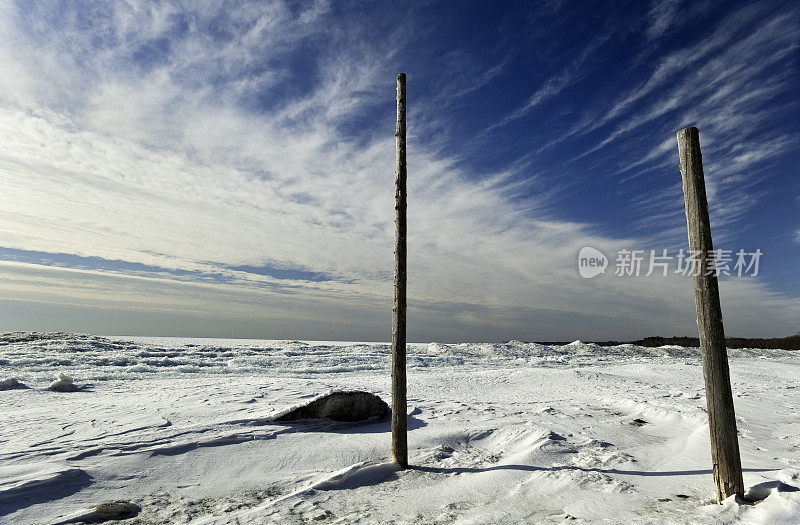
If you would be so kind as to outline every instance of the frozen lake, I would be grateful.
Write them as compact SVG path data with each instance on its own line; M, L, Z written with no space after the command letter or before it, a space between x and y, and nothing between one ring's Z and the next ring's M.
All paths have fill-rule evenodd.
M333 423L290 424L270 422L272 416L334 389L370 390L390 403L389 344L158 338L106 338L66 334L12 334L0 335L0 378L16 377L29 388L1 391L0 523L53 523L78 515L104 500L125 499L142 507L138 515L125 523L199 522L242 523L362 522L431 523L577 523L583 521L705 523L798 523L800 515L800 354L779 350L733 350L729 351L746 487L763 502L757 505L715 504L699 351L677 347L599 346L581 343L553 346L516 342L501 344L409 344L409 454L413 468L400 472L389 461L390 429L386 421L360 425ZM55 392L46 389L60 371L73 376L79 391Z

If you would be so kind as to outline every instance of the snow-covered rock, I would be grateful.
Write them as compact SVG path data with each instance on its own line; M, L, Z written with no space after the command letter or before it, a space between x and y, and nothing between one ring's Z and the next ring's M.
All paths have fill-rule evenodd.
M16 377L11 377L0 380L0 391L4 390L8 390L17 389L28 388L24 384L19 381Z
M63 518L53 525L64 525L74 523L101 523L113 520L121 520L130 518L136 516L140 510L139 506L131 502L122 500L102 502L89 510L79 511Z
M276 417L275 421L292 421L306 419L328 419L347 422L363 421L371 418L383 419L389 416L389 406L379 397L369 392L357 391L335 391L318 398L305 405L296 408L283 415Z

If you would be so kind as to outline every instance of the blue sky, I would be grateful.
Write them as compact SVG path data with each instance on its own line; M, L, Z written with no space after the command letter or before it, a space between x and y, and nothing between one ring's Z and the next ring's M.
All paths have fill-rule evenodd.
M700 129L715 245L719 248L763 252L758 276L722 278L720 286L727 334L735 336L781 336L800 331L800 182L796 167L800 161L800 15L791 2L270 2L243 2L36 2L0 2L0 220L0 329L63 330L115 334L370 340L388 340L391 327L395 74L408 74L409 192L409 339L417 341L628 339L651 335L685 335L696 331L691 280L681 275L580 278L576 256L583 245L598 248L613 259L620 248L677 252L687 244L675 131L693 124Z

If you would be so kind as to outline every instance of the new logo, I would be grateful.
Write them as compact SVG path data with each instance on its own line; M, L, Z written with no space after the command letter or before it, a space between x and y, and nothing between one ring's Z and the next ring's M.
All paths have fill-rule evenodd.
M592 247L587 246L581 249L578 256L578 267L580 276L587 279L592 278L604 272L608 265L608 259L602 252Z

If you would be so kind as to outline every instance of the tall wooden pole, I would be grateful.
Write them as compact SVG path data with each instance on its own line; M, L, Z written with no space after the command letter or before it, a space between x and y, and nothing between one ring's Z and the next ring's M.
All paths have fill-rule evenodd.
M406 209L406 179L407 175L406 162L406 74L400 73L397 77L397 103L396 144L396 200L395 207L396 215L394 303L393 312L392 345L392 452L394 460L403 468L408 467L407 438L406 350L406 240L407 232Z
M698 129L693 126L676 132L680 159L690 251L702 258L693 274L697 320L703 365L713 467L718 503L732 495L743 496L744 488L735 416L716 271L713 265L713 249Z

